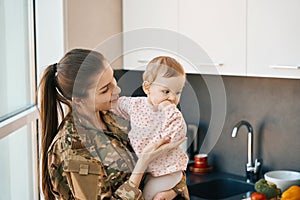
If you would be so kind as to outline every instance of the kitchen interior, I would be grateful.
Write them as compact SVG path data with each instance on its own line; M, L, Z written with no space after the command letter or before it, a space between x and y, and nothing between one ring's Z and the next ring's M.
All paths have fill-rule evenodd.
M219 178L226 180L239 180L241 186L246 180L246 163L250 160L254 166L256 158L260 164L258 170L261 178L267 171L282 170L300 171L300 147L299 143L300 135L300 54L299 1L243 0L208 0L92 0L88 2L77 0L33 1L35 16L35 60L37 79L45 66L55 62L68 50L79 47L103 50L104 56L109 57L111 64L115 69L115 75L122 90L121 96L143 95L139 88L142 82L143 68L149 60L155 56L163 54L175 56L187 69L187 83L180 102L180 107L187 124L196 127L195 140L188 140L186 145L191 160L187 170L187 183L191 185ZM171 44L166 43L167 49L158 47L132 51L131 46L132 39L128 37L132 33L137 34L136 40L149 44L157 38L161 40L170 36ZM203 148L208 156L207 162L212 169L208 172L202 173L193 172L194 154L203 153ZM213 196L203 197L195 195L190 199L241 199L248 195L244 192L221 197ZM34 185L33 194L27 199L37 199L42 198ZM235 125L241 121L246 122L239 127L235 138L232 134ZM145 28L149 28L150 36L144 33ZM107 44L115 45L113 48L107 48ZM210 142L208 149L202 146ZM37 181L33 179L32 184L36 185ZM0 186L5 184L0 180ZM217 193L216 188L211 193ZM9 199L15 199L12 194ZM191 129L188 134L195 130Z

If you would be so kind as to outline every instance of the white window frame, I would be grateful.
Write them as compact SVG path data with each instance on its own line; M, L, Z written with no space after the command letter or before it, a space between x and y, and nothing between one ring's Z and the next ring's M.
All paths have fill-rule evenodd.
M35 32L35 23L34 14L35 10L34 8L35 4L35 0L27 0L28 8L28 12L29 40L29 53L30 59L29 57L30 64L29 62L30 68L30 86L31 102L33 102L33 105L27 107L17 113L9 114L0 122L0 140L8 136L13 133L17 130L27 125L31 125L32 146L33 150L32 155L34 157L32 165L33 167L32 169L34 177L33 178L33 182L34 200L40 199L39 194L38 166L39 162L38 149L38 125L37 121L39 117L39 114L36 100L35 99L35 93L37 89L37 77L36 56L35 51L36 53Z

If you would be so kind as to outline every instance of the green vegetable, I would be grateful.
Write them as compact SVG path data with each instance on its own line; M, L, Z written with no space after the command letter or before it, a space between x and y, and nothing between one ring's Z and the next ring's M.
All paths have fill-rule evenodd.
M263 179L261 179L255 183L255 189L257 192L261 192L261 193L265 194L268 199L275 198L279 195L280 195L281 191L275 184L268 182L266 180L262 178Z

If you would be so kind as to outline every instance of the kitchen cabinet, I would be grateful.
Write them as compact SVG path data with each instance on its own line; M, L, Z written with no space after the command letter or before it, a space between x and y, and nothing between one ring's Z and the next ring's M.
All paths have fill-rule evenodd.
M192 61L201 74L211 74L234 75L246 75L246 0L228 0L224 1L214 0L191 0L187 1L183 0L179 0L179 32L190 38L206 52L211 61L204 60L199 56L195 55L191 57L190 61ZM185 44L179 42L179 50L186 49Z
M300 5L300 1L296 0L290 0L286 1L280 0L272 1L274 0L248 0L247 39L247 74L250 76L275 77L290 78L300 78L300 15L299 11Z
M287 78L295 78L300 79L300 14L297 10L300 6L300 1L294 0L285 1L281 0L274 1L270 0L227 0L223 1L213 0L191 0L187 1L181 0L132 0L123 2L123 37L124 69L144 70L147 63L154 57L160 55L168 55L178 59L188 73L211 74ZM158 32L152 35L146 31L137 31L146 28L156 28L162 31L162 35Z
M123 1L123 29L124 33L123 40L124 64L124 69L139 69L143 70L145 65L154 57L160 55L168 55L177 59L184 67L187 73L215 74L242 75L246 75L245 56L246 46L245 48L246 33L245 22L246 16L245 11L246 5L245 0L227 0L226 2L215 0L208 1L206 0L191 0L187 1L179 0L156 0L152 1L146 0L132 0L130 1ZM137 30L143 28L158 28L173 31L178 34L176 36L172 35L174 47L168 48L171 52L166 51L161 48L147 48L140 49L139 46L132 43L137 43L136 39L141 37L138 33L136 37L130 35L127 31ZM149 40L145 36L145 40Z
M147 63L153 58L160 55L166 55L176 57L178 47L176 35L178 27L178 5L177 0L126 0L122 0L123 10L123 57L124 69L144 70ZM166 42L166 38L169 31L173 37L170 41ZM156 28L152 32L147 31L147 28Z

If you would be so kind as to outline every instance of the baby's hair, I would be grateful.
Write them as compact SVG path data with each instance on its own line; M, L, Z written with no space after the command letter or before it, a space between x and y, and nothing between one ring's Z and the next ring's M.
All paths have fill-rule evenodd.
M143 79L144 81L148 81L150 83L154 82L156 79L158 74L161 74L162 77L167 77L167 78L180 76L181 75L185 77L186 75L184 69L180 63L173 58L166 56L160 56L151 60L146 67L146 69L144 73L143 74Z

